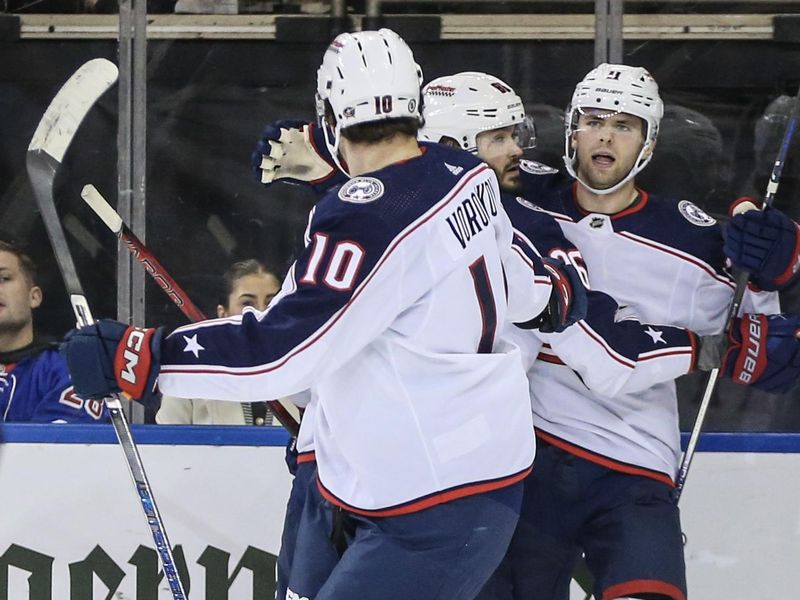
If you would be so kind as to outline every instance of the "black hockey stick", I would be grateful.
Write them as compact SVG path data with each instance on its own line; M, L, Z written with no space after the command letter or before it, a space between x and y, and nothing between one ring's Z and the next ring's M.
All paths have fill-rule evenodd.
M37 203L74 311L78 326L91 324L93 319L79 280L54 203L53 186L55 178L64 156L81 122L94 104L117 80L117 67L106 59L94 59L81 66L60 89L45 112L33 136L27 152L27 169ZM142 506L174 600L185 600L186 596L177 572L170 544L137 448L134 441L118 395L104 399Z
M679 500L684 487L706 415L719 375L719 368L715 368L710 372L694 425L676 477L676 491L675 502ZM800 89L795 98L776 159L772 169L764 198L762 210L771 205L777 192L783 168L790 144L800 119ZM728 312L725 330L726 335L730 330L731 326L739 311L749 277L749 272L743 271L737 273L735 277L736 285L733 298Z
M125 244L128 249L184 314L188 318L194 322L207 319L202 312L192 301L188 295L172 277L151 252L127 226L122 218L111 206L94 186L90 184L83 187L81 196L112 232ZM279 400L270 400L267 404L280 423L292 436L296 437L299 431L299 423Z

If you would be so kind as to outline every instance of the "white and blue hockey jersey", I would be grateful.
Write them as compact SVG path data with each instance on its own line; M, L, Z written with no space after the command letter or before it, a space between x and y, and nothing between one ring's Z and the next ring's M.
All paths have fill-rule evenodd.
M567 239L579 250L591 288L608 293L617 302L607 304L607 310L617 314L614 320L625 326L625 315L633 315L642 323L663 324L640 327L633 347L627 335L601 324L592 332L601 334L593 341L584 321L558 335L542 336L545 346L529 345L528 353L539 350L538 360L530 362L529 375L532 407L537 435L553 444L614 469L640 474L672 484L680 453L676 391L672 378L692 369L693 353L691 337L681 338L680 331L665 326L688 329L702 336L722 331L735 284L724 268L721 227L693 203L652 196L641 189L638 203L615 215L584 212L576 203L573 181L522 165L523 197L545 209L559 224ZM742 310L771 313L778 311L777 295L747 291ZM605 380L587 379L607 372ZM584 366L577 369L582 351Z
M283 396L310 388L316 399L313 434L321 489L330 502L364 514L386 516L410 512L460 497L509 485L528 474L534 453L528 386L518 348L496 336L503 321L525 322L537 316L547 305L552 285L533 252L512 243L512 228L501 204L496 178L489 168L470 155L435 145L423 145L423 155L350 180L324 197L315 208L304 253L291 268L290 281L263 314L250 310L240 317L214 320L177 329L164 341L159 385L164 393L186 397L201 396L239 401Z
M85 401L74 393L68 370L56 344L35 342L28 347L12 352L0 354L0 414L2 422L59 423L108 423L108 412L102 400L91 400Z

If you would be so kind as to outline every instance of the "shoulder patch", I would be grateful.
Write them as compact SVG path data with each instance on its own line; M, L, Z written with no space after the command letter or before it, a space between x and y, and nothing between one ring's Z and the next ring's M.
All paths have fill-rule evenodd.
M686 200L681 200L678 205L679 212L691 223L700 226L708 227L717 223L716 219L710 216L697 206L691 202Z
M545 212L544 209L520 196L516 196L516 201L521 205L529 209L534 211Z
M384 185L382 181L373 177L356 177L345 183L338 192L338 196L342 201L360 204L371 202L381 197L384 193Z
M542 163L525 159L519 161L520 169L529 173L537 175L553 174L558 172L558 170Z

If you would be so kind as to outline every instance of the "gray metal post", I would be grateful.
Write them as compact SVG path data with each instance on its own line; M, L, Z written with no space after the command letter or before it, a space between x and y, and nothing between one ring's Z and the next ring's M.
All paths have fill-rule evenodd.
M595 0L595 44L594 59L595 65L605 62L622 63L623 57L623 0Z
M141 240L145 241L146 139L146 68L147 54L146 27L147 15L146 0L121 0L119 4L119 94L118 153L118 199L117 210L124 220L131 223L131 228ZM117 291L117 318L121 321L145 325L145 273L138 265L134 266L132 256L124 247L118 247ZM140 405L131 403L129 417L130 422L144 422L144 412Z

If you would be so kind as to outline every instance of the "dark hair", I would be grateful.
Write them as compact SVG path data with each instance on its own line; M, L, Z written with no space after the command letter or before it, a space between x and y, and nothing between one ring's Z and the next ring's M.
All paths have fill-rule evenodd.
M399 117L361 123L342 129L341 136L354 143L376 143L398 134L416 138L419 130L422 126L422 122L414 117ZM325 107L325 120L332 125L336 120L330 103L326 100Z
M37 285L38 273L37 266L31 257L13 244L0 240L0 252L6 252L16 256L19 262L21 270L31 286Z
M223 275L223 289L220 291L221 295L218 303L223 306L227 306L229 297L232 292L237 281L246 276L258 274L270 274L277 277L274 272L266 267L264 263L256 259L252 258L234 262L226 271Z
M443 135L438 141L439 144L449 147L457 149L461 149L462 148L458 141L452 137Z

